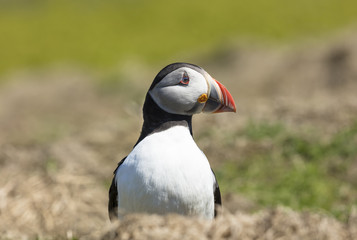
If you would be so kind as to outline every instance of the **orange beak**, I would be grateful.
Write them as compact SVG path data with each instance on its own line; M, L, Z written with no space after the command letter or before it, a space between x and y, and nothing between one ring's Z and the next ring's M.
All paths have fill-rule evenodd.
M202 111L205 112L210 113L231 112L236 112L236 108L234 100L232 96L225 86L218 81L212 78L212 79L209 83L210 90L208 99Z

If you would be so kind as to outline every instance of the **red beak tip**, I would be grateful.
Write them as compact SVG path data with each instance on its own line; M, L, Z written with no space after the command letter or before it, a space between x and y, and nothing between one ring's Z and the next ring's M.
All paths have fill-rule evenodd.
M221 83L215 79L214 79L217 84L219 87L223 96L222 97L222 103L221 107L214 113L227 112L232 112L236 113L236 106L234 100L232 96L225 86Z

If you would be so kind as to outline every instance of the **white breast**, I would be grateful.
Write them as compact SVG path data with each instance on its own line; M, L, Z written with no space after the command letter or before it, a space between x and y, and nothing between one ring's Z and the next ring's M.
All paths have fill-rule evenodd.
M212 219L214 215L214 204L213 187L215 179L207 159L200 149L197 146L189 132L188 128L183 126L176 126L163 131L152 134L141 141L128 156L124 162L119 168L116 174L116 182L118 190L118 200L119 218L127 213L144 212L160 214L171 213L176 213L186 215L194 215Z

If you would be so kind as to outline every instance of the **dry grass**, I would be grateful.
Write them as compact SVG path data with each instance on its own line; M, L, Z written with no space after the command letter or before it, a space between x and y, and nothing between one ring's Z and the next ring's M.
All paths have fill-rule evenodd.
M251 214L254 204L240 196L225 193L224 202L228 210L213 222L176 216L130 216L119 223L109 224L106 208L108 182L116 163L129 152L139 133L141 122L141 105L146 88L154 77L144 68L149 74L129 74L130 81L121 86L135 86L133 91L140 99L129 98L130 93L114 85L116 94L108 94L84 73L70 70L53 70L41 73L27 73L12 77L0 90L0 230L2 239L65 239L69 238L94 239L357 239L357 209L351 210L349 222L340 222L326 213L298 212L280 207ZM199 116L193 121L198 142L215 167L221 162L235 157L235 146L249 151L245 141L236 141L231 151L202 137L206 132L205 127L220 123L221 132L239 129L252 119L272 121L279 120L297 129L307 125L333 132L355 120L357 116L357 65L357 38L350 35L321 46L311 45L301 49L236 51L221 56L219 63L201 62L217 79L222 80L237 98L239 115Z
M115 223L108 229L104 230L102 234L95 236L101 239L188 239L239 239L243 240L254 239L325 239L338 240L355 239L357 236L356 228L357 220L356 212L352 215L348 224L343 224L332 218L323 214L309 213L306 212L298 213L286 208L281 207L271 210L267 210L251 215L240 213L233 214L225 213L221 214L215 221L211 222L174 215L164 216L133 215L126 218L120 222Z

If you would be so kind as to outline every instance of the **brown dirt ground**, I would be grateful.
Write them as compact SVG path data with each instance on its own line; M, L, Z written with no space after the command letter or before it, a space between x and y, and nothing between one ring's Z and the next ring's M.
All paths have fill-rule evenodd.
M65 68L34 72L23 72L7 77L6 82L0 89L0 239L70 239L74 237L82 239L357 239L357 209L352 210L348 223L342 223L325 213L297 212L281 207L252 214L248 212L252 204L243 197L226 193L224 197L226 209L217 220L211 222L179 216L130 216L119 223L109 224L106 207L108 183L117 162L129 152L138 137L141 125L141 106L145 92L156 72L140 65L130 64L122 69L126 80L109 92L95 80L101 78L100 74L90 76L82 71ZM194 119L195 134L202 149L215 167L225 159L234 157L234 148L245 148L244 142L237 142L233 149L221 149L220 145L201 137L207 127L217 126L223 132L240 128L252 119L260 121L282 121L297 129L303 126L310 126L328 132L333 132L355 120L357 115L357 35L349 33L322 43L310 43L298 46L275 49L243 48L220 52L206 60L198 60L197 63L203 66L216 78L225 84L235 97L238 107L238 114L200 115Z

